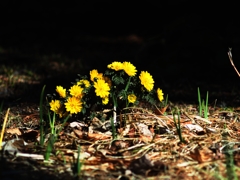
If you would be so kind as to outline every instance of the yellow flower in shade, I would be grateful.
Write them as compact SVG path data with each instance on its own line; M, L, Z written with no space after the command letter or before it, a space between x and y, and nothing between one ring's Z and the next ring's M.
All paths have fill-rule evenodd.
M134 94L130 94L129 96L128 94L128 99L129 103L134 103L135 102L137 98Z
M163 96L164 94L160 88L157 89L157 94L159 101L161 101L165 98Z
M123 70L130 76L135 76L137 71L135 66L129 62L123 62Z
M78 98L82 98L83 94L83 92L82 94L83 88L81 88L81 87L77 85L73 85L70 89L71 90L69 90L71 95Z
M123 64L120 62L115 61L115 62L112 63L107 66L109 69L112 69L116 71L123 70Z
M102 100L102 102L104 105L108 104L109 100L109 98L108 97L104 97Z
M151 91L153 89L154 85L154 81L151 75L146 71L144 71L146 72L142 71L139 77L141 81L141 84L149 91Z
M72 97L68 98L67 102L63 104L65 105L66 111L70 112L70 114L76 113L74 114L76 114L80 112L81 112L82 108L82 103L80 99L76 97Z
M56 91L59 95L60 97L65 98L66 96L66 89L65 89L61 86L56 86Z
M101 97L102 98L107 97L109 94L110 88L108 84L102 79L98 79L100 80L97 80L97 82L94 82L95 91L96 95Z
M57 114L58 114L61 107L61 102L58 100L53 100L49 103L50 107L50 111L51 110Z
M104 75L104 79L107 84L108 82L109 87L113 86L112 85L112 83L111 79L105 76Z
M90 82L87 80L83 79L79 81L78 80L77 85L81 86L82 85L83 85L87 88L90 87Z
M100 79L104 78L103 77L103 74L102 73L98 73L98 70L94 69L91 71L90 72L90 77L91 81L94 81L95 78Z

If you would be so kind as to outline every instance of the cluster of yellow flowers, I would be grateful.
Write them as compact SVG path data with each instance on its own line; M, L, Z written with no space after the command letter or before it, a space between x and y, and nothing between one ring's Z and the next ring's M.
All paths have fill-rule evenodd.
M70 87L68 91L61 86L56 86L56 91L60 99L61 100L53 100L49 103L50 105L50 109L61 117L67 114L79 114L88 102L83 98L89 94L90 90L93 89L96 96L100 98L103 105L109 104L109 99L110 97L114 98L113 94L116 93L116 85L114 85L115 80L114 80L113 76L108 76L98 72L98 70L94 69L90 72L90 80L84 79L78 80L77 83ZM137 71L135 66L129 62L119 62L115 61L107 66L109 70L113 70L113 75L116 75L117 72L124 72L129 79L127 86L123 90L126 95L126 101L133 104L137 101L138 97L132 92L126 92L128 88L131 77L136 77ZM151 75L146 71L142 71L139 76L140 83L145 89L148 92L152 91L154 86L154 81ZM163 101L163 92L159 87L156 92L157 92L157 96L160 102ZM94 98L93 96L89 98ZM120 98L120 96L117 97Z
M112 69L116 71L123 70L130 76L135 76L137 71L135 67L130 62L126 62L120 63L122 62L116 62L116 61L111 64L108 65L108 68ZM139 79L141 80L141 84L149 91L151 91L153 89L154 85L154 81L152 76L146 71L142 71L140 74ZM161 89L159 87L157 90L158 99L161 101L163 101L163 95L164 95ZM132 99L131 97L130 99ZM134 99L136 99L135 97Z

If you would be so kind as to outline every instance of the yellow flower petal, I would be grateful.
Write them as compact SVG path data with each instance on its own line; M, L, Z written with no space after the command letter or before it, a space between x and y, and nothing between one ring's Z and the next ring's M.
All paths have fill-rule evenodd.
M58 113L58 112L61 107L61 102L58 100L53 100L49 103L50 107L50 111L51 110L56 113Z
M90 77L91 81L94 81L95 78L100 79L104 78L103 77L103 74L102 73L98 73L98 70L94 69L91 71L90 72Z
M82 86L83 84L86 88L90 87L90 82L87 80L84 79L80 80L78 83L77 81L77 85Z
M161 101L165 98L163 96L164 94L160 88L157 89L157 94L159 101Z
M61 86L56 86L56 91L59 95L60 97L65 98L66 96L66 89L65 89Z
M123 62L123 70L130 76L135 76L137 71L135 66L129 62Z
M108 97L104 97L102 100L102 102L104 105L108 104L109 100L109 98Z
M110 69L112 69L116 71L123 70L123 64L120 62L114 61L114 62L108 65L107 67Z

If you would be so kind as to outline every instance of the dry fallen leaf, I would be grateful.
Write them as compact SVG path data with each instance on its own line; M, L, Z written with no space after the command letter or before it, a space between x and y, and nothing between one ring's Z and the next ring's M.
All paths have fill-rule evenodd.
M112 136L104 134L96 133L88 133L88 138L94 140L100 140L111 139L112 137Z
M10 129L6 129L6 133L18 135L18 136L22 135L22 133L19 128L8 128Z
M199 162L197 163L201 163L206 162L212 160L212 156L213 154L211 150L206 147L202 148L198 147L196 148L195 148L193 152L191 151L189 155L191 158L197 161Z

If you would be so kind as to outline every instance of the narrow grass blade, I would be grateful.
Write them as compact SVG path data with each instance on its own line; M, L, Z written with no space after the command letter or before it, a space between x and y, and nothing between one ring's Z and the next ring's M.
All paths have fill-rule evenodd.
M4 101L2 101L0 107L0 114L2 112L2 108L3 108Z
M199 115L202 116L202 106L201 99L200 90L198 86L198 95L199 109Z
M56 141L56 138L54 134L51 134L49 138L48 144L46 150L45 156L45 160L47 160L48 161L50 157L50 155L53 149L55 141Z
M204 110L204 118L208 118L208 92L207 90L206 98L206 102Z
M41 92L40 99L40 146L43 146L44 144L44 135L43 120L43 98L46 85L44 85Z
M78 177L80 175L82 163L80 161L80 146L78 146L78 150L77 163L77 171Z

